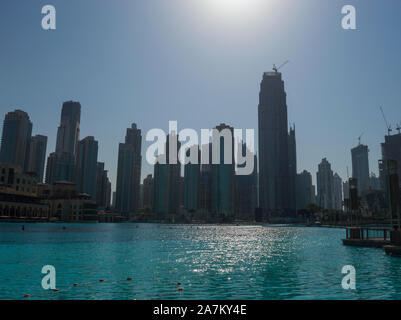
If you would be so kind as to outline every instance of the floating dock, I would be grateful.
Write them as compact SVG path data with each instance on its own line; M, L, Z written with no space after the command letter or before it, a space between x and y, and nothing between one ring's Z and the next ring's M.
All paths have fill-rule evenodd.
M371 247L380 248L391 244L390 237L390 228L378 227L347 227L346 230L346 239L342 239L343 244L349 246Z

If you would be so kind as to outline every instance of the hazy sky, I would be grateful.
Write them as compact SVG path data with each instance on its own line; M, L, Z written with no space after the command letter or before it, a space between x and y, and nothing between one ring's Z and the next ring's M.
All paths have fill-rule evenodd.
M270 71L273 64L291 60L282 70L288 99L289 121L296 124L298 171L309 170L315 180L317 165L325 156L344 180L347 166L351 167L350 149L357 144L359 135L363 132L362 143L369 145L371 171L377 172L377 163L386 128L379 109L382 104L390 123L401 122L400 103L401 94L400 29L401 0L365 0L361 1L311 0L145 0L138 1L74 0L64 1L0 0L0 119L9 111L20 108L28 112L33 123L33 134L43 134L49 137L47 151L53 153L63 100L76 100L82 104L81 138L92 134L99 142L99 161L104 161L114 187L117 167L118 143L124 141L126 128L134 121L143 130L143 153L148 145L145 141L146 132L152 128L168 129L168 120L178 120L178 128L211 128L222 122L238 128L257 128L257 112L259 85L264 71ZM57 11L57 30L45 32L41 27L41 8L47 4L53 4ZM355 5L357 12L357 30L342 30L341 25L341 7L346 4ZM142 176L154 171L144 162Z

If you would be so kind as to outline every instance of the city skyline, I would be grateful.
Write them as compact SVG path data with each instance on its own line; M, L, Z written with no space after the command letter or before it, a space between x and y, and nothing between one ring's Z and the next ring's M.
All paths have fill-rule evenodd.
M1 2L1 27L22 20L23 24L16 23L13 33L6 34L3 49L2 74L7 76L0 77L0 87L4 92L0 106L0 117L10 110L21 108L29 114L34 125L33 133L49 136L47 155L54 150L60 103L74 99L82 104L81 137L93 135L99 142L99 161L105 162L115 191L118 143L124 136L125 128L135 121L144 133L154 127L167 128L169 118L194 129L214 127L217 123L224 122L234 127L257 128L257 93L261 74L270 69L273 63L279 64L287 59L291 62L282 70L287 89L290 123L297 123L298 167L316 173L318 161L326 156L342 178L346 178L346 167L351 168L350 148L357 146L357 137L365 131L362 143L370 147L370 168L378 175L377 162L380 157L380 144L386 131L379 109L382 104L388 119L398 122L397 106L400 96L396 89L401 69L397 62L400 46L391 30L397 30L399 25L396 15L401 5L395 1L389 1L384 9L378 2L366 1L358 4L358 30L345 32L340 25L342 4L307 1L289 6L289 1L273 2L260 9L266 15L250 22L245 15L219 22L221 29L216 28L219 13L213 10L213 17L208 17L200 1L184 5L181 0L152 6L152 2L116 5L103 2L101 6L96 2L79 3L79 11L73 10L73 2L54 1L58 19L57 30L45 33L37 21L41 11L32 2L25 2L25 10L20 10L20 5L12 2ZM141 180L153 171L150 166L144 165ZM35 53L27 59L23 53L33 45ZM278 24L280 32L270 32ZM41 114L46 114L46 121L40 118ZM379 87L373 79L380 79ZM278 20L289 22L281 25ZM185 31L178 25L186 25ZM93 37L94 32L102 37ZM386 68L386 77L381 76ZM388 23L382 24L384 17ZM249 49L257 46L258 50Z

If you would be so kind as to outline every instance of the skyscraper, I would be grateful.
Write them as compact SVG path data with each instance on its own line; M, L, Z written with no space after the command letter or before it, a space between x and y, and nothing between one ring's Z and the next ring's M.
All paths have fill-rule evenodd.
M358 187L358 194L360 195L363 191L368 190L370 186L369 167L368 153L369 151L368 146L360 144L356 148L351 149L352 161L352 177L357 179Z
M334 195L333 172L331 169L331 165L325 157L318 166L317 179L317 205L324 209L334 209Z
M295 177L290 176L294 174L295 146L295 131L290 133L289 138L288 127L286 93L284 89L284 84L280 72L265 72L260 87L258 112L259 134L259 198L260 206L266 215L278 215L281 213L287 216L293 216L295 212ZM289 150L291 154L289 158Z
M381 164L382 168L379 168L380 172L381 189L385 190L387 189L385 181L385 176L387 171L386 164L387 160L393 160L397 162L397 175L398 173L400 188L401 186L401 133L393 135L385 135L385 142L381 143L382 159L383 160Z
M106 208L106 209L110 207L111 189L111 184L108 177L107 172L108 171L103 168L105 167L103 162L99 162L97 163L96 182L96 202L98 207L102 208Z
M98 146L98 141L95 140L93 136L89 136L79 141L78 146L76 162L76 167L75 180L77 187L77 191L81 193L85 193L90 195L92 201L96 201L96 182L97 168Z
M29 159L29 152L32 129L32 124L27 113L21 110L16 110L6 114L3 125L2 138L0 152L0 162L5 162L14 164L20 166L23 171L27 171Z
M46 167L46 172L45 181L47 184L51 184L62 181L67 182L73 182L75 178L75 156L70 153L60 153L52 152L48 157Z
M184 208L191 212L196 211L199 207L199 198L200 176L200 152L198 146L194 146L187 149L187 156L189 156L191 152L197 153L198 155L196 163L188 162L190 163L185 164L184 169Z
M349 191L349 181L345 181L344 183L343 181L343 198L345 199L349 199L350 194Z
M159 219L165 219L169 211L170 187L170 181L169 183L170 177L169 172L167 164L161 163L161 161L156 161L154 168L154 177L153 200L153 210Z
M153 187L154 183L153 179L152 174L149 174L143 181L143 208L148 211L152 211L153 207Z
M79 138L80 128L80 124L81 106L79 102L68 101L63 103L60 124L57 133L56 152L60 153L64 152L69 153L76 155L77 150L77 146Z
M340 176L336 173L335 173L333 177L333 209L341 211L342 209L343 194L342 185L342 180Z
M154 167L154 195L153 199L154 211L160 219L165 219L168 214L173 214L177 213L180 205L181 195L180 196L181 187L180 189L181 177L181 165L178 160L178 151L180 148L180 143L178 140L178 136L175 132L171 132L167 137L167 140L165 146L165 155L159 155L158 159ZM161 160L165 158L166 162ZM174 146L178 148L175 150Z
M288 136L288 149L289 171L289 208L297 208L296 203L296 188L297 168L296 145L295 125L293 125L290 129Z
M78 141L79 139L81 106L79 102L68 101L63 103L61 115L60 125L57 132L56 151L50 154L47 161L46 172L46 182L51 184L60 181L74 182L75 178L75 165Z
M43 182L44 171L46 156L47 141L47 137L42 135L37 135L32 137L30 143L28 167L27 171L35 174L38 182Z
M235 192L235 171L234 148L234 128L223 123L215 127L220 135L218 138L220 142L220 154L218 155L219 163L217 164L212 163L212 211L226 218L234 218ZM218 151L212 143L212 159L213 157L213 152ZM228 130L230 132L230 136L224 134L224 130ZM225 154L226 152L231 159L225 159ZM231 148L231 152L225 149L229 147ZM231 139L228 141L225 139Z
M140 182L141 172L141 164L142 160L141 151L141 144L142 140L141 131L134 122L131 127L127 129L125 140L125 143L120 143L119 146L116 194L116 210L129 219L132 214L136 213L139 205Z
M376 175L375 173L371 172L370 179L370 189L375 190L381 190L380 184L380 180Z
M257 156L253 154L254 160L254 168L252 173L248 175L235 175L235 186L236 190L235 195L235 213L236 219L250 221L255 220L255 210L258 204L257 203ZM244 142L241 147L243 156L245 155L247 148L246 144ZM245 163L242 165L236 165L239 167L243 167L247 164Z
M299 210L303 210L307 209L310 204L314 203L314 191L312 183L312 177L311 173L305 170L303 172L297 175L297 179L296 183L297 185L296 189L297 205L297 209Z

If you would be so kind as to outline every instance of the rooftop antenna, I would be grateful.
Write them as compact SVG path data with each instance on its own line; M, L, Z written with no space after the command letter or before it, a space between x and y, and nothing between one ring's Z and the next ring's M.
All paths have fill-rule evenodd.
M275 64L273 64L273 71L276 73L283 67L288 63L289 63L289 60L286 61L278 67L277 68Z
M349 169L347 165L347 177L349 181Z
M380 109L382 114L387 127L389 137L391 132L392 131L391 126L392 125L389 125L387 121L382 107L380 105Z
M362 144L361 143L361 139L364 134L363 132L358 138L358 145ZM400 129L401 129L401 128L400 127Z

